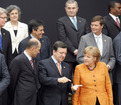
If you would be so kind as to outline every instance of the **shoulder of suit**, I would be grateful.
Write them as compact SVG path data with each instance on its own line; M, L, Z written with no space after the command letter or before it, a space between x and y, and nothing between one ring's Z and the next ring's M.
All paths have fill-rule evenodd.
M89 33L88 33L82 36L82 38L86 38L90 36L91 34L92 36L92 32L91 32Z
M44 35L42 35L42 39L48 39L48 37Z
M111 37L108 36L104 34L102 34L104 38L110 39L111 41Z

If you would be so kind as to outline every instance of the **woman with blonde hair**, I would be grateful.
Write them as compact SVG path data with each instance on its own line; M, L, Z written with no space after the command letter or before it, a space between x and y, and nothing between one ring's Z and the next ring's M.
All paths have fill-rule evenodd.
M76 66L74 75L74 79L73 81L74 85L82 85L82 87L79 87L79 88L73 96L72 101L73 101L73 105L113 105L112 84L111 86L111 83L110 78L108 72L106 64L102 62L99 62L100 58L100 52L97 47L89 46L84 49L84 63Z

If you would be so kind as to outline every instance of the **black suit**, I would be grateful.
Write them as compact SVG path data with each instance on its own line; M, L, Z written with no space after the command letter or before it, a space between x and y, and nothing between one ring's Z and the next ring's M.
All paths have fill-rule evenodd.
M11 81L9 88L9 97L12 104L13 105L36 105L37 96L38 86L38 76L36 63L34 60L34 70L33 70L29 60L28 59L24 53L23 53L19 55L13 59L10 65L10 69Z
M104 24L103 32L106 36L107 35L113 39L117 36L115 35L118 35L121 30L121 19L119 16L120 22L120 29L114 20L110 15L108 15L104 17L104 18L106 22L105 26Z
M57 79L64 76L70 79L71 79L70 68L70 67L67 63L63 62L61 63L62 69L62 76L60 75L55 63L52 58L48 58L48 59L43 60L39 62L39 79L42 87L41 88L41 94L40 92L41 98L40 97L41 103L41 105L68 105L68 92L72 90L70 88L71 83L64 83L66 84L59 83L58 84Z
M52 54L51 47L48 37L43 35L42 38L43 39L38 40L41 42L41 46L40 53L36 56L38 57L36 57L38 61L42 60L43 59L49 58L51 55ZM18 50L19 50L19 53L22 53L25 49L26 45L28 41L28 40L32 38L33 37L29 36L20 42Z
M90 32L89 27L87 24L87 21L83 18L77 16L77 25L78 29L77 31L75 27L69 18L68 16L65 16L59 19L58 20L57 24L58 34L58 39L62 41L67 44L68 49L65 61L72 62L76 62L76 57L73 52L74 52L75 49L78 49L78 47L81 36L86 34Z
M116 59L116 63L115 67L113 71L113 79L114 85L113 85L114 99L114 104L117 105L121 105L121 32L114 38L113 43L114 47L114 51Z
M9 65L11 61L12 49L11 42L10 33L6 30L2 28L1 30L2 36L2 51L0 50L1 53L4 54L6 60L6 64Z
M63 41L66 45L67 43L67 54L65 60L67 63L71 65L71 71L74 72L75 67L78 63L76 61L76 55L74 55L74 52L77 48L78 50L78 47L81 36L86 34L90 32L89 26L87 25L87 21L83 18L77 16L77 24L78 30L76 30L76 29L72 22L68 16L65 16L59 19L58 20L57 24L58 36L58 40Z
M10 82L10 77L7 66L5 62L5 59L3 54L0 54L0 105L7 105L7 100L6 93L7 95L6 91L7 93L6 89L8 85Z

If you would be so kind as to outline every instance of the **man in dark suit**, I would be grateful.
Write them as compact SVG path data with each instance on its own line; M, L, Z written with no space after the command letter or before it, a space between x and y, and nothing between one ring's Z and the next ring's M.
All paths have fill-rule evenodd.
M37 39L33 38L29 40L26 45L26 48L24 52L13 59L10 65L10 69L11 81L10 85L8 89L9 89L9 93L10 103L13 105L36 105L37 101L37 94L39 85L38 78L38 72L36 62L36 60L33 60L40 51L41 44L40 43Z
M120 18L121 14L121 4L119 2L115 1L111 1L109 4L108 8L109 12L109 15L105 16L104 18L106 22L105 26L104 24L103 32L104 34L110 36L113 40L117 34L121 31L121 16Z
M7 105L7 100L6 93L7 95L6 91L5 91L10 82L10 77L7 66L5 60L4 55L2 54L0 54L0 105Z
M7 20L7 11L4 9L0 7L0 53L4 54L7 65L9 66L9 65L11 61L12 49L11 42L10 33L6 30L2 28L5 24Z
M68 92L71 92L71 76L70 65L62 61L65 59L67 51L67 47L66 44L60 41L58 41L54 43L53 48L53 54L50 58L43 60L39 62L39 78L41 85L41 89L40 93L41 97L40 99L41 101L41 105L68 105Z
M81 37L81 38L78 50L77 58L77 62L79 63L83 63L84 61L84 52L83 54L84 49L88 46L94 46L99 48L101 56L100 60L101 62L105 62L107 64L107 68L109 71L110 77L112 81L112 75L111 71L112 72L111 70L114 68L115 62L114 52L113 50L112 39L109 37L103 34L102 33L102 29L105 23L105 22L102 16L96 16L92 18L91 23L91 28L92 32L85 35Z
M36 56L38 57L36 57L38 61L42 60L43 59L49 58L51 55L52 54L50 42L47 36L43 35L44 33L44 29L43 22L39 20L31 20L28 25L29 29L30 36L29 36L25 39L20 42L19 47L19 53L21 53L25 50L26 44L28 40L34 37L34 38L38 39L41 43L41 48L40 53Z
M65 4L65 9L67 16L61 17L63 18L58 19L57 25L58 35L59 40L63 41L66 45L67 44L68 49L66 59L65 57L65 61L71 65L72 69L73 72L75 68L75 67L77 64L76 60L76 56L78 51L78 47L81 36L86 34L90 32L89 27L87 24L87 21L83 18L76 16L77 13L79 8L78 5L78 3L76 1L72 0L68 0Z
M116 59L116 63L115 67L113 71L113 83L114 81L113 87L114 101L114 105L121 105L121 31L114 39L113 41L114 51Z

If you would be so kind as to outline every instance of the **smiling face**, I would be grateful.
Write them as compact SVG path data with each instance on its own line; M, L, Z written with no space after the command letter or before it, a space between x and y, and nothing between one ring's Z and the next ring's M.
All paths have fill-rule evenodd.
M111 8L111 14L115 15L116 16L120 16L121 14L121 4L119 3L115 3L115 4L114 8Z
M94 57L90 54L84 54L84 62L86 66L90 66L95 65L96 61L96 57Z
M102 31L103 25L100 25L100 21L94 21L96 22L91 22L91 29L94 34L99 35L100 35Z
M75 2L70 4L68 2L66 5L65 10L67 14L69 17L73 17L76 16L77 13L79 8L78 8L76 3Z
M18 11L19 10L15 9L11 11L9 15L10 21L14 21L14 22L18 21L19 16Z
M53 55L55 59L59 62L61 62L65 59L67 52L67 48L58 48L57 51L53 50Z

